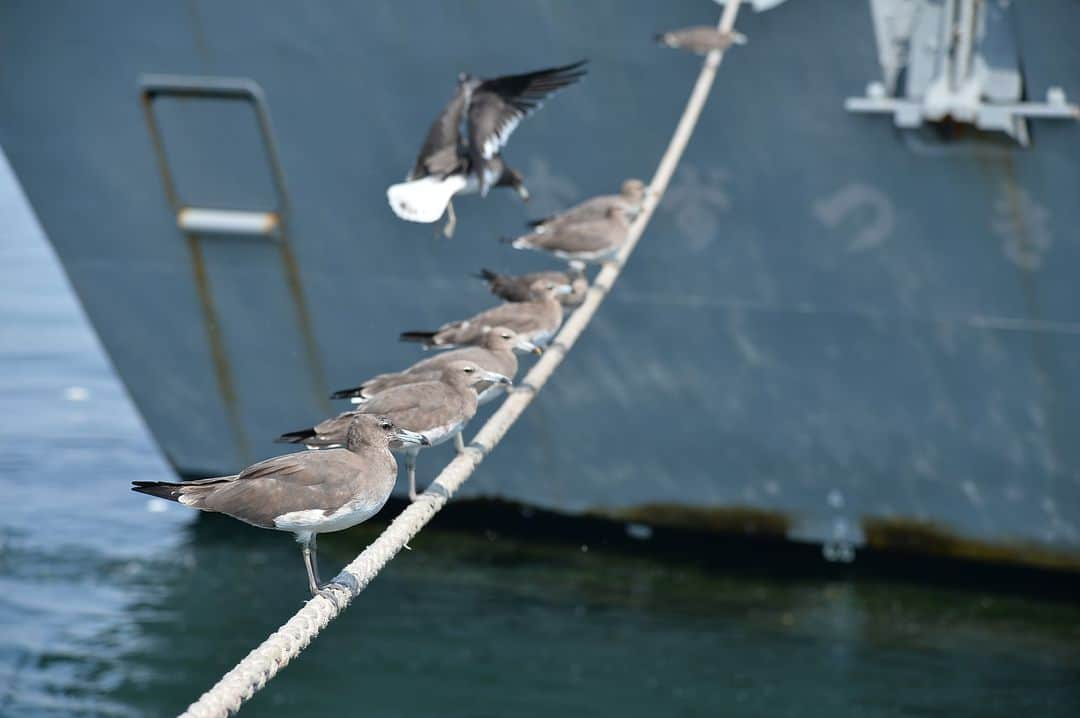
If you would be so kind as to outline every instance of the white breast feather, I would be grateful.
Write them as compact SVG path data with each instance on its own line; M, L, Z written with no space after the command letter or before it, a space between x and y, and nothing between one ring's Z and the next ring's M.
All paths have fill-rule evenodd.
M306 531L321 533L343 530L359 524L375 515L384 505L386 501L373 501L367 497L354 499L327 516L322 510L303 510L291 512L278 516L273 520L276 529L295 532Z
M463 428L464 423L457 423L455 424L438 427L422 432L428 439L433 447L446 441Z
M390 206L398 217L409 221L429 223L437 221L444 213L447 205L454 194L465 187L467 179L460 175L452 175L443 179L432 176L393 185L388 188L387 195Z

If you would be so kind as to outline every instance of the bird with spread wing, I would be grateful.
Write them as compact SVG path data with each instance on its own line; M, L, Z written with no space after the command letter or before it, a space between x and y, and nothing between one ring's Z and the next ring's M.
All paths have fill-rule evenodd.
M482 79L460 74L454 96L432 124L416 161L405 182L392 185L387 191L390 206L398 217L409 221L429 223L436 222L445 212L449 215L444 231L446 237L452 236L456 222L451 199L458 194L479 194L484 197L492 187L512 187L526 202L529 197L522 174L504 163L501 151L520 122L540 108L547 97L562 88L575 83L586 73L584 60L572 64L521 74Z

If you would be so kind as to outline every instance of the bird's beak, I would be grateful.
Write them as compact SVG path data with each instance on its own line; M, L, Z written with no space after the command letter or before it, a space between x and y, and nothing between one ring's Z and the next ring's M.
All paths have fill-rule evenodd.
M407 446L430 446L431 442L427 437L419 433L403 429L399 427L394 431L393 438L395 443L402 447Z
M490 382L496 384L500 384L508 386L512 386L512 383L511 379L501 374L494 372L483 372L478 375L475 383L481 381Z
M529 202L531 198L531 195L527 188L522 184L515 187L518 194L522 201Z
M520 351L533 353L539 355L544 351L536 344L523 338L519 338L515 344L514 348Z

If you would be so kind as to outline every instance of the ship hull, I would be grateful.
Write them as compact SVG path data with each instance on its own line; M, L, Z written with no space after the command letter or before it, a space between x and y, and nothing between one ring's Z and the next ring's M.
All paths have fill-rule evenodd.
M847 114L842 103L879 75L870 10L865 3L797 1L738 20L750 43L730 53L688 152L643 241L598 316L536 402L462 492L574 514L765 533L821 543L843 561L862 545L893 546L1074 569L1080 566L1080 381L1080 326L1073 284L1080 264L1080 132L1074 123L1039 123L1030 148L976 138L945 142L931 132L900 132L887 118ZM585 195L614 191L625 176L649 177L679 116L699 64L694 58L648 44L657 30L711 21L708 3L492 3L343 3L331 9L288 3L51 5L28 3L8 8L1 33L0 140L106 349L165 455L183 475L221 475L282 450L271 439L330 414L329 391L415 361L417 348L397 343L397 334L471 315L494 301L471 275L481 267L528 271L548 266L536 254L514 252L495 240ZM403 178L433 115L450 95L458 71L492 75L569 62L588 56L588 80L560 94L516 132L505 159L523 172L535 200L527 207L510 191L459 200L456 238L437 237L438 226L400 222L386 204L385 189ZM1051 84L1080 97L1080 52L1064 29L1080 26L1080 6L1049 1L1016 11L1029 97L1042 97ZM248 103L153 97L161 144L155 145L138 79L147 73L249 79L258 84L270 124L263 129ZM271 213L280 224L274 236L215 235L178 228L179 204ZM421 455L420 477L431 476L450 455L446 448Z

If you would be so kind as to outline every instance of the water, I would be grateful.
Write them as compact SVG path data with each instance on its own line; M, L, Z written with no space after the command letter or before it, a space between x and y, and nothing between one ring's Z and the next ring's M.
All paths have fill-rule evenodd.
M1080 716L1080 606L1028 598L887 583L733 577L688 562L638 557L564 544L518 543L490 533L440 532L437 520L306 653L253 700L244 715L287 716L328 714L478 716L530 715L621 716L958 716ZM299 551L288 537L189 512L127 491L129 480L171 476L95 341L0 158L0 561L0 716L159 716L178 712L293 611L306 597ZM333 573L369 540L374 529L364 528L320 541L325 574Z

